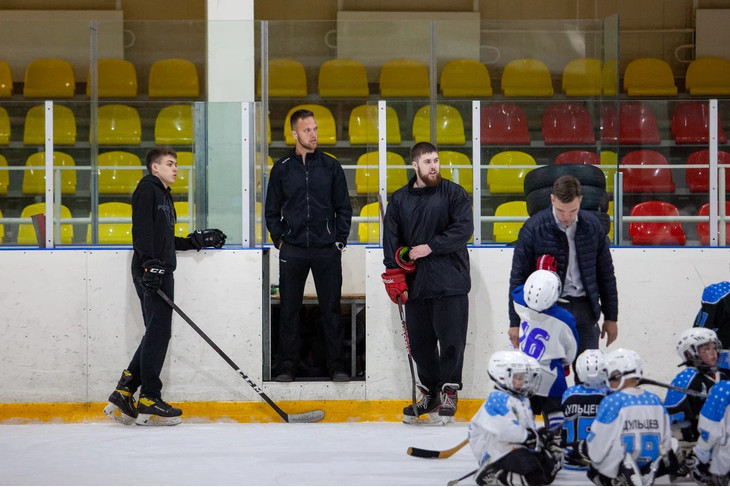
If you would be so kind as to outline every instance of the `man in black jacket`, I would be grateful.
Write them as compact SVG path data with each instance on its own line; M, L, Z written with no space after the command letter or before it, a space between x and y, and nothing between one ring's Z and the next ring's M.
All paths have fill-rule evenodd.
M200 249L204 247L223 247L227 235L216 229L196 231L183 238L174 236L176 215L169 187L177 178L177 156L175 151L168 147L156 147L148 153L146 159L148 174L141 179L132 197L132 219L133 255L131 269L134 286L141 303L145 329L145 333L129 365L122 375L104 410L105 414L124 424L136 423L140 425L175 425L181 422L182 411L167 404L161 397L162 384L160 374L165 358L171 333L172 308L157 294L158 288L174 300L174 284L173 273L176 267L176 250ZM139 403L135 406L134 393L140 387Z
M580 183L574 176L562 176L555 181L551 198L552 206L536 213L527 220L520 231L514 250L510 279L509 315L510 319L509 338L515 347L519 347L519 318L513 307L511 295L512 290L524 283L529 275L536 270L538 259L546 253L556 260L558 274L563 284L561 297L557 303L575 315L579 337L578 355L587 349L599 349L599 338L607 337L607 347L617 338L618 296L613 264L607 237L599 219L589 211L579 210L582 197ZM598 322L601 312L604 316L603 328L599 331Z
M422 396L417 405L418 411L414 413L412 405L404 408L404 422L417 422L417 416L437 413L442 422L452 422L457 403L457 392L462 386L462 370L468 320L468 295L471 285L467 243L473 233L473 214L471 203L464 188L450 181L441 178L437 148L426 142L420 142L411 149L412 165L417 173L406 186L393 193L385 213L383 241L385 272L382 277L391 300L405 302L407 331L412 354L417 366Z
M307 276L311 270L316 288L323 323L328 371L334 382L347 382L351 376L345 371L344 350L344 328L340 321L340 306L342 278L341 252L345 249L350 230L352 211L344 172L337 160L317 149L318 127L313 113L308 110L298 110L291 115L290 120L295 147L291 153L277 161L272 168L268 184L265 203L265 217L272 241L279 250L279 290L281 298L278 351L278 372L274 377L274 381L289 382L295 379L300 358L301 341L299 315Z

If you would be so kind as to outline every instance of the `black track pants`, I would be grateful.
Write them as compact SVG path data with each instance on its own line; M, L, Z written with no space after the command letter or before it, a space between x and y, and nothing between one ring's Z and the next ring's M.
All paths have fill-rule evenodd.
M406 320L412 355L417 365L419 379L424 386L434 393L439 392L444 383L456 383L461 387L463 363L468 321L468 295L457 295L438 298L416 299L406 301Z

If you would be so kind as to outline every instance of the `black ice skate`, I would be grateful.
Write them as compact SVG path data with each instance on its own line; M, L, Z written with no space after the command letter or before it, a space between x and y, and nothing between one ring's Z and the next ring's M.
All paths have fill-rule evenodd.
M165 402L160 398L152 398L141 395L138 404L138 416L136 420L136 425L169 426L180 424L182 421L181 417L182 413L181 409L173 407Z
M440 392L441 407L438 412L439 415L444 422L453 422L453 418L457 409L458 397L457 393L458 389L458 384L448 383L443 385L441 393Z
M421 396L417 403L417 417L414 413L412 404L403 409L403 422L407 424L427 424L440 425L444 424L444 420L438 414L441 407L441 401L439 395L431 393L426 387L418 386Z
M128 385L131 381L132 377L130 371L124 370L115 390L111 394L108 399L109 403L104 409L104 414L113 419L123 424L128 425L133 424L138 416L137 408L134 401L133 392L129 389Z

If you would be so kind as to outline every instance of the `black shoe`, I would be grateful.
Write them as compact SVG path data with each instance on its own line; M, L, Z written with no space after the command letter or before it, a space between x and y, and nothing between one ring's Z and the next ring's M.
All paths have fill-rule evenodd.
M349 382L350 380L350 375L343 370L341 369L336 369L331 375L333 383L334 382Z
M404 416L414 418L423 414L438 413L441 407L441 401L439 395L431 393L426 387L418 386L418 388L422 394L416 405L417 407L417 414L414 414L412 404L403 409ZM408 418L404 418L405 422Z
M136 422L137 425L175 425L181 423L182 410L174 407L165 402L160 398L153 398L141 395L138 404L138 416Z
M104 409L105 415L123 424L128 425L134 423L139 414L134 400L133 393L128 386L132 379L130 371L124 370L115 390L109 397L109 403Z
M280 382L291 382L294 380L294 376L291 372L285 371L284 372L280 372L280 373L273 377L273 381Z
M458 384L448 383L443 385L440 397L441 403L441 407L438 412L439 416L448 416L453 417L456 411L458 401L458 397L457 393L458 389Z

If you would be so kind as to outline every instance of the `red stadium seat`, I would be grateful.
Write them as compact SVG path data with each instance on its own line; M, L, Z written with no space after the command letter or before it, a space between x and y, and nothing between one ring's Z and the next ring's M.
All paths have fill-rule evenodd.
M623 174L623 191L626 193L654 193L663 192L672 193L675 189L675 185L672 178L671 170L667 168L624 168L625 165L669 165L666 157L660 153L652 150L637 150L628 153L622 158L619 169Z
M671 133L677 144L690 143L709 143L709 107L707 102L690 102L679 104L675 109L673 113L671 127ZM722 128L719 115L717 122L718 138L718 142L723 143L727 142L727 137Z
M599 154L590 151L580 150L570 150L572 151L567 151L560 154L555 158L555 164L585 164L600 165L601 161Z
M657 144L661 141L655 116L649 107L640 103L623 103L620 107L620 114L621 120L618 135L622 144ZM618 142L616 129L617 121L615 106L611 104L603 104L601 108L600 125L602 143L614 143Z
M701 245L709 245L710 236L709 235L709 222L697 222L697 232L700 238ZM706 203L701 206L698 215L701 216L709 216L710 212L709 203ZM730 222L726 222L726 238L730 238ZM726 206L725 215L730 215L730 201L725 201ZM718 227L718 235L719 233L719 225Z
M576 104L555 104L547 107L543 112L542 127L542 133L546 145L567 144L567 145L584 144L595 144L595 137L590 115L584 106Z
M680 222L631 222L629 225L629 234L634 245L685 245L686 241L686 236ZM649 201L635 205L630 212L631 216L679 216L679 211L674 205L661 201Z
M489 145L530 145L530 138L526 114L523 109L513 104L503 103L501 104L488 104L482 108L481 115L481 143Z
M690 192L709 192L709 167L704 168L693 169L687 168L685 171L685 176ZM698 151L691 154L687 160L687 164L705 165L709 164L709 149ZM730 153L723 151L718 151L718 164L730 164ZM730 189L730 167L725 168L725 179L726 189Z

